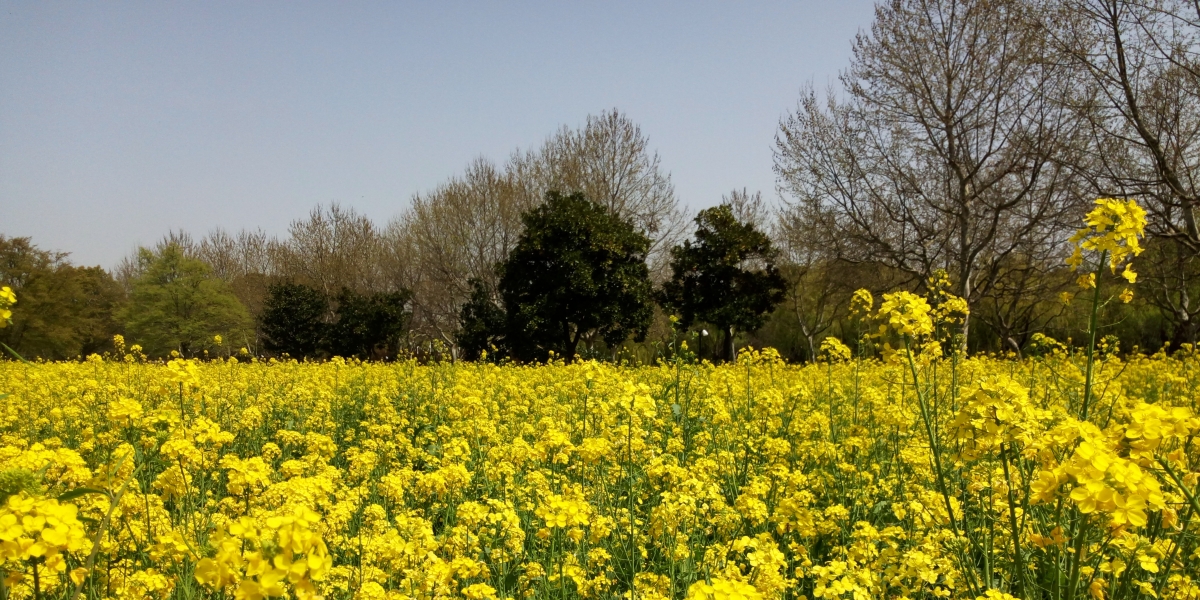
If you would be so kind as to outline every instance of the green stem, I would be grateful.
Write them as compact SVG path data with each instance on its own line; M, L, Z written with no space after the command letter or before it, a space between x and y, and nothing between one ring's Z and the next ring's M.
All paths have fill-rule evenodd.
M1166 559L1163 563L1164 567L1162 571L1159 575L1155 591L1158 598L1162 597L1164 588L1168 581L1174 564L1182 544L1183 540L1181 535L1180 539L1175 540L1171 554ZM1190 523L1190 521L1195 512L1194 508L1190 507L1181 524L1181 531L1186 532Z
M630 558L632 559L632 569L630 573L630 595L632 600L636 600L636 575L638 571L638 552L635 528L636 521L635 517L634 480L632 456L632 438L634 422L635 396L631 396L628 416L627 443L628 505Z
M1070 573L1067 593L1065 598L1070 599L1074 599L1081 574L1081 570L1083 559L1084 541L1086 537L1087 529L1087 515L1079 515L1081 522L1080 526L1074 540L1073 557L1073 562Z
M1010 473L1008 456L1010 447L1001 444L1002 463L1007 486L1007 495L1009 507L1009 514L1015 571L1013 581L1015 585L1014 590L1018 598L1024 598L1024 591L1025 569L1019 543L1020 531L1016 516L1016 503L1014 497L1013 486Z
M113 513L128 487L129 482L133 480L132 475L115 494L108 492L109 506L104 517L101 522L92 541L92 547L86 562L87 576L75 587L69 600L77 600L83 589L83 585L94 571L96 558L100 549L101 542L111 523Z
M1089 406L1092 394L1095 359L1095 350L1098 325L1098 314L1100 302L1100 280L1102 275L1107 252L1103 251L1100 257L1100 261L1095 274L1091 312L1089 320L1089 343L1087 351L1087 360L1084 396L1081 409L1081 421L1087 421Z
M1188 500L1193 510L1200 512L1200 502L1193 491L1189 489L1171 467L1169 463L1164 459L1160 457L1156 459L1180 489Z
M911 373L914 379L914 387L921 412L922 420L926 430L939 488L944 500L953 531L957 535L959 530L944 477L940 457L939 449L931 422L931 418L924 395L921 391L917 372L908 338L905 335L904 342Z
M904 336L904 345L914 383L914 389L917 396L922 418L930 444L930 450L936 473L939 490L943 497L947 514L951 524L953 533L958 537L959 529L944 476L940 456L940 451L931 421L931 416L924 396L920 388L918 373L916 369L908 337ZM964 566L972 564L963 557L960 548L959 559ZM989 583L984 580L982 589L988 589ZM967 536L968 543L974 546L974 540ZM974 581L968 581L968 586L975 588ZM971 574L977 577L977 573L972 570ZM971 589L972 594L976 593L977 589Z

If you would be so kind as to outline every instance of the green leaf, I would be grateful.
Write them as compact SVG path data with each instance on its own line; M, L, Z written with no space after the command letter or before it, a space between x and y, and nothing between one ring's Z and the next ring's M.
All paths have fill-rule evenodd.
M18 360L22 362L28 364L32 364L18 353L6 344L0 342L0 345L5 349L14 357Z
M108 491L93 488L81 487L65 492L57 497L57 501L64 502L73 500L88 494L108 495Z

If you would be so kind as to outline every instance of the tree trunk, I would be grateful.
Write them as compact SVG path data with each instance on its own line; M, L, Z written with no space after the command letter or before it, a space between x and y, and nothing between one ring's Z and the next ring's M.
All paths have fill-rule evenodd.
M1186 311L1182 310L1177 312L1177 321L1172 333L1171 347L1176 350L1186 343L1195 343L1196 332L1196 328L1189 315Z
M580 332L577 330L572 333L570 325L568 323L567 327L566 346L562 357L561 358L568 363L573 362L576 354L576 350L580 337Z
M728 362L734 362L736 358L734 342L734 329L732 325L726 327L726 356Z
M570 339L570 336L567 336L563 341L562 347L558 358L565 360L569 354L573 354L572 350L573 346Z

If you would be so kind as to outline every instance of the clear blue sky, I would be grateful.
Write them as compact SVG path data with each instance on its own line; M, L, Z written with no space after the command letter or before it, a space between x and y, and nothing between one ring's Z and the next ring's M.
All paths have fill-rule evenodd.
M327 2L0 2L0 234L30 237L43 248L70 252L75 263L110 267L139 244L151 244L172 228L200 235L219 225L231 230L260 227L276 235L317 204L338 201L383 222L402 211L414 193L427 191L480 155L502 162L514 148L536 146L561 125L579 126L589 114L616 107L639 123L673 179L679 199L692 210L713 205L732 188L745 187L775 197L771 151L778 120L796 105L799 90L807 81L823 88L847 65L853 35L869 26L874 9L868 0L796 0L789 2L476 2Z

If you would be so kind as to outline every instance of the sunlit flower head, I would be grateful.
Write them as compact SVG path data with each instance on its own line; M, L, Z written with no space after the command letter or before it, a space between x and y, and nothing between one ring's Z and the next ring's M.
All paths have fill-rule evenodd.
M931 308L928 302L922 297L906 291L884 294L879 311L880 318L885 320L889 328L899 334L906 336L917 336L928 335L933 332L933 322L930 314Z
M1084 251L1106 253L1111 270L1115 273L1120 265L1128 259L1141 253L1140 238L1143 237L1146 224L1146 212L1136 201L1111 198L1096 199L1096 207L1084 217L1085 225L1070 238L1070 242L1075 245L1073 253L1066 261L1074 270L1082 264ZM1132 282L1135 275L1127 269L1130 274L1125 277Z

